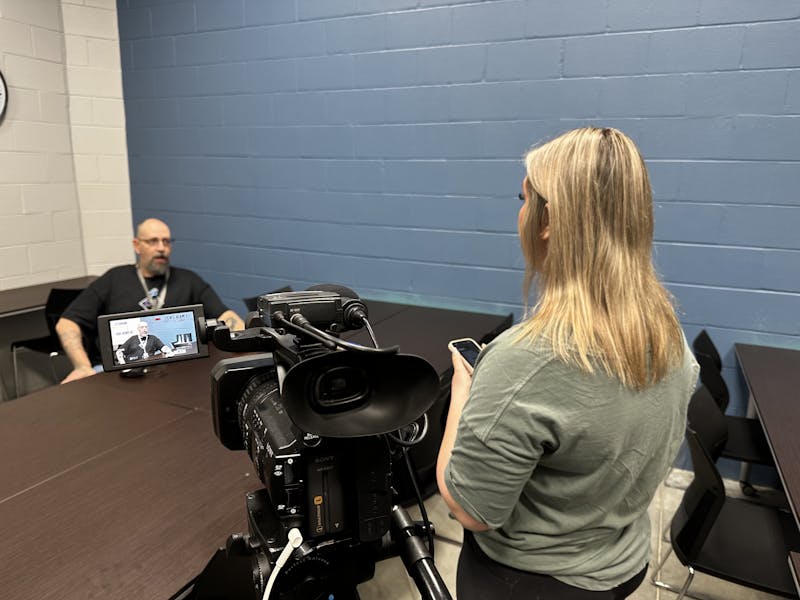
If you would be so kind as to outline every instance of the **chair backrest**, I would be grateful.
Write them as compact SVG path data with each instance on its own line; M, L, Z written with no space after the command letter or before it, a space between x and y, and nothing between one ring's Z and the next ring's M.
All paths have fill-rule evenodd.
M695 562L726 500L723 482L711 457L701 440L701 436L691 428L687 428L686 435L694 469L694 479L687 489L671 523L670 533L673 550L683 565L691 565Z
M723 413L727 408L730 396L727 386L721 374L722 363L718 350L705 329L703 329L694 339L692 343L693 352L700 367L700 380L711 394Z
M721 372L710 363L711 359L703 355L696 355L700 369L699 377L703 386L705 386L713 398L720 410L724 413L729 403L730 396L729 391Z
M727 442L728 432L724 414L720 410L714 399L705 386L700 385L693 394L689 402L687 415L688 427L694 431L698 436L714 462L719 458Z
M72 289L52 288L49 293L44 310L48 328L51 338L57 341L58 337L55 328L56 324L66 309L84 289Z
M258 311L257 302L259 295L256 296L243 298L243 301L249 312ZM293 291L291 286L286 286L264 293L278 293L289 292Z
M695 355L703 355L709 358L717 370L720 371L722 367L721 358L717 349L706 330L704 329L693 339L692 346Z

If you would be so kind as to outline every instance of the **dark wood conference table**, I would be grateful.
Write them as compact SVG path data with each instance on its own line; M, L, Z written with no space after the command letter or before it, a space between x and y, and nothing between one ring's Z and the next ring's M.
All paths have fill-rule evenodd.
M790 568L798 593L800 593L800 552L796 552L792 551L789 556L789 564Z
M214 435L210 407L210 370L217 361L230 355L210 347L210 357L156 367L142 379L123 379L116 373L105 373L61 386L54 386L0 406L0 597L5 600L170 598L195 576L231 533L246 532L245 493L262 487L245 452L228 452ZM402 352L423 355L441 373L451 364L446 341L458 337L480 337L507 324L503 316L368 301L373 328L381 345L400 344Z
M781 480L796 521L800 527L800 415L798 403L800 396L800 350L741 344L736 344L735 348L739 364L746 380L752 402L766 435Z
M800 397L800 350L741 344L735 344L736 354L750 393L750 400L762 425L791 509L796 523L800 528L800 434L800 412L796 403ZM800 553L791 551L787 559L799 594L800 582L797 577L800 572Z
M85 276L74 278L0 291L0 318L30 312L44 308L49 293L52 288L81 289L86 287L98 277L95 276Z

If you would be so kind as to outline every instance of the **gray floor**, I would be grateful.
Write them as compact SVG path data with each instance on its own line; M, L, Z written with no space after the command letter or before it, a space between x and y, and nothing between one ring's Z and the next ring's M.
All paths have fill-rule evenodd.
M649 509L653 532L651 565L656 565L669 549L669 542L662 541L660 537L682 497L685 485L691 478L691 474L684 471L673 471L665 483L660 486ZM378 563L375 577L358 588L362 600L384 599L409 600L420 598L413 581L407 576L400 558L395 558ZM777 600L778 597L726 582L698 573L690 589L691 594L714 600ZM426 508L438 534L460 543L463 534L460 525L448 516L448 512L440 496L434 495L426 501ZM455 574L459 550L458 545L437 541L435 547L436 564L451 593L455 599ZM677 596L673 593L650 584L650 572L647 579L629 599L634 600L671 600ZM661 579L674 586L681 586L686 576L686 569L671 555L661 572ZM726 482L729 486L729 495L738 495L738 485L734 482Z

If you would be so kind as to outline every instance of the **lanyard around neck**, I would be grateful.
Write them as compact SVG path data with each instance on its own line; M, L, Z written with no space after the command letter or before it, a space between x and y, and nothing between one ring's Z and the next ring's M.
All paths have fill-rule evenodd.
M149 309L145 307L145 310L154 309L161 309L164 305L170 273L168 269L164 276L164 283L157 298L153 301L151 301L151 305ZM150 299L150 291L147 286L144 278L137 264L135 266L136 272L145 294L146 299Z

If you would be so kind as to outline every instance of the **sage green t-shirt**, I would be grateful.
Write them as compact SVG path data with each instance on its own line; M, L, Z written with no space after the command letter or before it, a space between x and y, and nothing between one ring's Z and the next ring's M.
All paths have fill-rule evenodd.
M475 535L478 545L496 562L527 571L550 575L567 584L590 590L608 590L638 574L650 558L650 527L647 508L676 455L684 435L688 401L696 385L698 366L685 343L683 362L661 381L640 392L625 387L601 370L590 375L557 359L546 342L514 343L519 325L504 332L481 353L474 372L470 394L458 426L457 439L444 477L451 495L469 514L493 528Z

